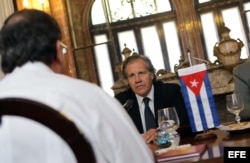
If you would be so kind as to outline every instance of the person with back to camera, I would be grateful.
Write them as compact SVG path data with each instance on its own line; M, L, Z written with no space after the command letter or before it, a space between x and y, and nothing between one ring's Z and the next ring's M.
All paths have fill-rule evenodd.
M239 93L243 101L244 105L244 109L240 112L240 116L242 121L250 120L250 76L249 72L250 68L250 58L248 58L246 62L241 64L237 66L233 69L233 74L235 85L234 91L235 93Z
M182 126L189 125L189 121L183 98L181 92L180 86L177 84L171 83L163 83L160 81L156 81L155 69L151 62L149 58L143 55L136 54L127 58L124 62L122 68L122 72L125 79L127 79L130 89L116 95L115 96L120 102L121 104L126 106L129 101L130 106L126 108L128 113L132 119L138 130L143 136L144 140L148 143L150 143L156 138L157 134L157 129L158 125L157 120L158 119L157 114L157 110L167 107L175 107L180 120L180 125ZM149 105L154 117L155 126L149 127L147 130L146 127L144 113L144 109L145 105L143 100L145 96L149 98Z
M63 113L72 120L89 141L94 151L97 162L104 163L151 163L155 161L151 151L138 133L133 123L118 101L104 92L102 89L95 85L79 79L74 79L63 74L64 67L64 63L61 40L61 31L56 21L49 15L44 12L32 9L26 9L14 13L7 18L0 32L0 52L2 59L2 69L6 76L0 81L0 98L14 97L30 99L47 105ZM52 139L52 133L48 133L44 134L45 130L33 128L27 121L23 120L21 122L3 116L0 128L0 162L9 163L65 163L71 163L76 162L73 155L65 154L65 146L62 141Z

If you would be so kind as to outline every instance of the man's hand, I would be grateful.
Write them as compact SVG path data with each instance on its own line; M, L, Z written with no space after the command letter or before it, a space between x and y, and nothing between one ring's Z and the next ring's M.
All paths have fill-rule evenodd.
M153 143L153 141L157 136L157 129L151 128L153 129L150 129L146 132L143 134L143 139L144 139L146 143Z

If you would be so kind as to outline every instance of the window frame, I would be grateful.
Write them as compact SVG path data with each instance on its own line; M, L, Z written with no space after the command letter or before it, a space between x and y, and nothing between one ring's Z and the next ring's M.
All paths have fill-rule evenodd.
M118 33L124 31L133 30L136 36L136 39L138 51L139 54L144 54L142 39L140 28L152 25L157 25L157 30L162 31L163 29L163 24L169 21L173 21L177 22L177 16L173 7L171 0L170 4L173 9L172 11L165 12L153 15L145 16L146 17L137 18L111 23L106 24L90 25L90 32L93 39L94 35L102 33L107 35L109 41L108 45L110 52L109 54L110 56L114 78L114 83L119 79L119 75L115 71L116 64L119 62L122 62L122 57L121 53L124 47L120 47L118 40ZM199 3L199 0L194 0L195 9L197 16L200 29L202 31L202 27L201 21L200 14L210 11L214 12L214 19L215 19L218 38L219 38L219 30L222 26L223 22L221 10L237 6L239 6L240 11L242 11L242 5L248 1L246 0L213 0L203 3ZM167 50L166 40L164 34L158 34L161 46L166 71L170 70L170 66L168 61L170 57ZM201 32L201 43L203 47L204 54L204 58L208 60L207 47L206 49L205 38L202 32ZM246 21L246 16L240 14L242 20L245 33L249 33L249 29L247 27ZM181 37L179 32L177 28L179 44L181 45ZM246 36L248 42L244 45L248 47L247 50L249 49L249 37ZM181 48L181 56L184 57L183 51ZM179 47L182 48L182 46Z

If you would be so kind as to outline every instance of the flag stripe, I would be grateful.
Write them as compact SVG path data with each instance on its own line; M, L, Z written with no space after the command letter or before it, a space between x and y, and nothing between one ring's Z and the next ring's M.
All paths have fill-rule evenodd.
M200 64L198 65L192 66L187 68L181 69L178 70L179 77L180 76L188 75L192 74L202 71L206 70L206 68L204 64Z
M204 98L208 100L204 100L204 103L206 103L207 108L211 108L209 109L205 109L206 111L206 116L207 114L206 118L209 119L206 121L210 122L207 124L209 124L208 128L213 128L211 127L219 126L220 123L218 117L217 111L214 100L212 91L208 75L207 73L204 78L204 80L205 86L203 91L204 92L200 93L207 96Z
M208 129L207 124L205 111L203 110L205 110L203 104L204 104L202 100L202 96L196 96L198 107L198 108L200 112L199 116L201 117L201 124L202 128L197 131L207 130Z
M205 82L207 81L203 82L203 86L204 85L201 90L201 93L200 93L203 97L201 98L206 99L207 99L209 100L203 100L202 104L203 104L205 109L204 110L205 113L204 118L206 118L207 126L203 128L207 130L208 129L214 127L215 123L214 125L214 122L212 114L211 109L207 109L207 108L211 108L210 104L214 102L211 102L209 99L209 93L210 94L208 90L205 88L207 88L206 85L207 82ZM207 74L205 77L205 81L207 76Z

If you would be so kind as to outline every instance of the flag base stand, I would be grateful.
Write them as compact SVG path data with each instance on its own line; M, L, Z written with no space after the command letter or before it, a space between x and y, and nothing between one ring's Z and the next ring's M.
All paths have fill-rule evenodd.
M211 132L206 132L204 133L198 134L195 136L195 140L199 141L202 140L200 141L204 140L208 140L215 139L217 138L217 135Z

